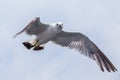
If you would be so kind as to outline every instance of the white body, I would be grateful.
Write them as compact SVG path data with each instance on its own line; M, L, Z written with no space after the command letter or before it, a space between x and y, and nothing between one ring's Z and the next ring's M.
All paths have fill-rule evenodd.
M35 40L38 40L37 45L41 45L46 43L56 36L59 32L57 28L56 28L54 24L50 24L50 25L46 30L41 33L37 35L35 36L37 36ZM34 42L34 41L33 40L33 42Z

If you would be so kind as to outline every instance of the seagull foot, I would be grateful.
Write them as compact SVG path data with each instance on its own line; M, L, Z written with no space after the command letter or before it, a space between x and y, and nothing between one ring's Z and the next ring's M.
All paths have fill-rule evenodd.
M28 49L32 49L30 48L35 47L28 42L23 42L23 45Z
M37 51L45 49L44 48L44 46L37 46L32 49L36 51Z

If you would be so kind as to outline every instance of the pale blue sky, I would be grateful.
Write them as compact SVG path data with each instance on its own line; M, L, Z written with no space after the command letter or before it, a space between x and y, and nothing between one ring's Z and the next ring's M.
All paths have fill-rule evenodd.
M12 38L14 34L15 34L25 27L32 18L37 17L41 17L41 21L47 23L57 22L62 21L64 24L64 30L67 31L75 31L83 33L88 36L91 40L97 44L98 46L112 62L117 68L119 70L120 70L120 52L119 54L120 42L119 44L120 38L119 36L120 32L120 1L118 0L18 0L20 1L14 0L1 0L0 3L0 34L1 38L0 45L0 80L119 80L120 78L120 72L113 73L103 72L99 69L98 65L92 60L80 54L76 51L67 49L68 48L63 48L51 42L47 44L46 43L46 48L42 51L40 51L36 52L31 50L27 50L22 44L24 41L32 39L32 37L25 34L21 34L15 39Z

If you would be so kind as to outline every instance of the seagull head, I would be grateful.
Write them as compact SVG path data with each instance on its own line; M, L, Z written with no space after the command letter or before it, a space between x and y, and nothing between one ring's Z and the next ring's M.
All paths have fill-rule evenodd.
M55 24L57 29L60 30L64 29L63 28L63 22L58 22Z

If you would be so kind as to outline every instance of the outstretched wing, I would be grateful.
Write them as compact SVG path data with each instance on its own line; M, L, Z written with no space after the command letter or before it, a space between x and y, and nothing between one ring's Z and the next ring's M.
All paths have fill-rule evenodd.
M66 32L63 31L55 37L52 41L55 43L60 45L64 47L69 47L71 49L75 49L82 53L83 54L91 58L96 61L97 61L97 62L103 72L104 71L104 67L107 71L110 71L108 72L114 71L114 72L118 70L114 67L114 66L110 61L103 53L92 41L88 39L89 38L84 35L80 33L76 33Z
M46 24L41 23L39 19L40 18L36 18L31 21L29 23L24 29L17 33L14 37L15 37L25 31L27 34L32 35L37 35L43 31L47 28L48 28L48 25Z

